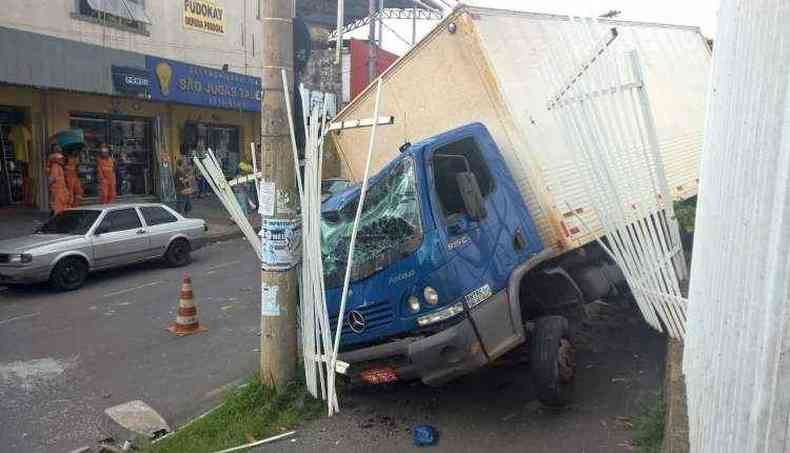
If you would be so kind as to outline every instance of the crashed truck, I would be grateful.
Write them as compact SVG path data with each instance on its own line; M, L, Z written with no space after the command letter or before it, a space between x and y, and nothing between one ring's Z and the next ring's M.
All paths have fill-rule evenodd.
M358 231L339 359L350 364L347 373L353 382L376 383L418 379L428 385L439 385L478 369L515 349L527 355L538 399L546 404L565 404L570 395L574 373L574 350L566 316L568 309L603 297L623 282L623 275L595 241L603 231L574 167L573 151L562 139L547 108L548 91L536 68L553 46L567 45L552 40L551 28L576 26L567 17L461 6L382 75L381 114L395 116L395 124L377 128L368 190ZM654 114L661 155L672 195L677 201L696 195L699 156L702 146L705 92L711 52L699 28L600 19L602 32L617 28L611 51L638 50ZM350 235L360 191L359 185L334 195L322 204L322 250L324 258L327 304L332 325L337 323ZM335 172L358 183L364 175L370 129L351 129L334 133L330 140L341 167ZM336 121L370 118L373 114L376 91L373 83L339 114Z

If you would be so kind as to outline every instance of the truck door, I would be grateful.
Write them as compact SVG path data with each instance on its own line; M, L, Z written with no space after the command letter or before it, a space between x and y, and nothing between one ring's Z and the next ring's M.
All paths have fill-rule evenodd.
M446 235L448 259L447 273L450 280L448 287L453 289L453 297L465 300L472 320L485 351L490 358L495 358L520 341L521 320L513 319L506 291L510 275L515 266L524 261L527 246L514 247L514 238L524 217L529 215L506 168L494 144L487 135L481 136L470 135L436 147L431 156L432 165L434 212L439 230ZM470 188L463 181L471 178L476 182L479 195L473 198L483 197L481 206L467 205L462 194Z

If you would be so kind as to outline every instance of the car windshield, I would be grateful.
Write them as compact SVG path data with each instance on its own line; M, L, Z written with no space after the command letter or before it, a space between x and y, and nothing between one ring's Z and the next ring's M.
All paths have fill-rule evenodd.
M34 233L38 234L63 234L82 235L86 234L101 212L97 210L69 210L61 213L51 218Z
M352 281L364 278L414 252L422 239L422 234L416 190L414 160L410 158L404 158L368 189L357 235L352 273ZM358 194L356 199L351 199L338 209L322 216L321 230L322 240L322 253L327 284L328 288L340 286L345 274L349 243L358 201Z

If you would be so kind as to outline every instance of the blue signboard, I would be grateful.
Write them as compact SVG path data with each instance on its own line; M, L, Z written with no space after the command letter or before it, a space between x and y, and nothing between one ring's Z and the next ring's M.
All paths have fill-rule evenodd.
M151 83L149 75L147 71L141 69L130 67L112 65L111 69L113 84L115 91L122 94L138 96L148 98L148 91Z
M262 91L260 78L169 60L151 56L146 56L146 66L151 82L149 89L151 99L156 100L252 112L260 112Z

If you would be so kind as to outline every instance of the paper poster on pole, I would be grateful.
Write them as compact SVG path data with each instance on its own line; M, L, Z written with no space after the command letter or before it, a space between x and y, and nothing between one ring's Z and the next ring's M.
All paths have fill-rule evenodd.
M264 216L273 216L275 207L276 199L275 182L261 182L260 185L259 208L259 213Z
M269 271L283 271L288 270L295 266L300 260L301 252L301 223L300 219L263 219L260 232L262 252L262 269Z
M262 283L261 292L261 312L262 316L280 316L280 308L277 299L279 288L278 286L268 286L264 283Z

